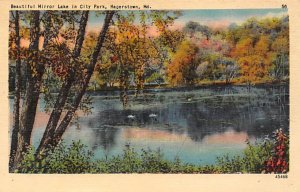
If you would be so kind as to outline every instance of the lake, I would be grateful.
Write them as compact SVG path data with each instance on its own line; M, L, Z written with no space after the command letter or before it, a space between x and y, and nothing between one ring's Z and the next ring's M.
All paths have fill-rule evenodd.
M138 151L142 149L158 149L162 151L166 159L173 160L177 156L184 162L203 165L215 163L216 157L227 154L232 155L237 155L242 153L246 146L246 141L254 142L264 138L278 128L282 128L287 131L289 130L289 91L288 86L265 86L252 87L249 91L246 86L220 86L192 89L154 89L145 91L145 96L137 98L130 97L129 105L125 110L119 99L117 92L109 91L92 94L93 102L92 114L87 116L80 116L78 124L71 124L63 137L65 142L69 144L74 140L80 140L94 152L96 158L108 158L114 155L121 154L125 147L129 145ZM43 110L44 103L41 99L33 132L32 144L37 147L45 128L49 116ZM11 98L10 105L14 102Z

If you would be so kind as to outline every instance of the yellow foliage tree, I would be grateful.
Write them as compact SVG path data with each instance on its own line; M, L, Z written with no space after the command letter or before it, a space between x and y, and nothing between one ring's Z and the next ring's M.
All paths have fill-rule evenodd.
M194 44L188 41L182 41L182 42L177 49L177 50L173 56L170 64L168 65L167 70L167 76L169 83L173 86L187 85L191 85L195 83L196 74L196 70L198 63L196 59L196 56L198 52L198 47Z
M259 39L255 44L253 39L249 37L241 40L238 42L233 52L233 56L237 59L240 69L240 73L241 77L240 78L241 82L245 82L249 85L268 80L270 71L272 66L272 62L274 57L274 53L270 51L270 41L268 36L262 35Z

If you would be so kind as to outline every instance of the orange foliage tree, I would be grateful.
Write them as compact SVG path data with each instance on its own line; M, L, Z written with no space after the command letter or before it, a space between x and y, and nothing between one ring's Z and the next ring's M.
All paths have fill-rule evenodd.
M270 71L272 66L272 63L274 56L273 52L271 52L269 47L270 41L268 36L260 36L259 40L255 43L253 38L248 37L239 41L236 46L231 55L236 58L238 62L240 69L240 81L248 84L248 85L257 83L261 81L265 81L268 80Z
M195 83L196 76L196 69L198 65L197 58L197 54L199 50L197 46L194 44L188 41L182 41L182 42L178 47L177 51L174 54L170 63L167 68L167 78L169 82L172 86L185 85L191 85Z

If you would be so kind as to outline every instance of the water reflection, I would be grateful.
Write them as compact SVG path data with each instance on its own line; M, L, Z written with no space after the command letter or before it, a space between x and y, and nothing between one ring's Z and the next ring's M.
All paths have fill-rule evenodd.
M234 143L236 144L245 143L245 141L250 140L254 140L254 138L249 136L247 133L243 132L237 132L233 130L228 130L222 133L217 133L204 137L202 142L206 144L221 144Z
M166 141L173 142L171 141L181 142L179 141L189 142L191 141L190 137L189 137L185 134L173 133L168 131L162 130L152 130L136 127L138 128L128 128L123 131L122 138L133 140L131 139L138 140L153 140Z
M125 127L125 138L130 139L135 138L166 140L171 138L180 140L185 137L196 142L202 142L211 136L220 140L225 137L216 137L226 133L235 133L235 136L230 139L226 136L227 141L237 142L236 137L243 138L238 141L243 142L249 138L259 138L272 133L275 129L282 128L288 131L289 123L289 104L287 88L283 95L281 88L272 87L254 88L249 92L242 87L229 87L216 90L200 90L185 92L166 92L153 94L145 100L134 101L131 108L124 110L119 107L108 105L96 112L95 116L89 119L88 127L92 127L96 136L100 135L95 141L94 150L98 146L105 146L105 149L114 146L118 130Z
M110 126L102 126L97 129L93 129L94 133L94 138L95 136L94 142L92 145L92 149L95 150L100 146L106 151L107 150L108 150L115 145L116 141L116 135L119 130L117 128Z
M270 134L278 128L289 129L289 96L288 87L280 87L270 86L253 88L249 91L243 87L227 87L204 88L196 90L159 90L145 91L145 98L134 99L130 101L129 109L124 110L118 98L110 98L108 93L103 96L95 96L93 104L93 114L79 118L80 130L75 125L71 125L64 135L64 140L68 142L80 139L94 151L97 158L120 154L125 145L129 143L137 149L144 148L161 148L169 159L173 159L177 154L184 162L212 164L216 157L225 153L239 154L246 145L246 139L254 140ZM33 132L33 144L37 146L41 138L49 116L43 112L44 102L40 102L39 109Z

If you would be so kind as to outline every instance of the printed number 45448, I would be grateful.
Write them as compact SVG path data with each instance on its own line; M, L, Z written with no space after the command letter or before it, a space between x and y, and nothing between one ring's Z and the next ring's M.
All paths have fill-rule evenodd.
M274 177L280 179L287 179L288 177L288 175L284 174L278 174Z

